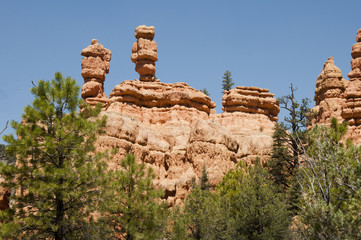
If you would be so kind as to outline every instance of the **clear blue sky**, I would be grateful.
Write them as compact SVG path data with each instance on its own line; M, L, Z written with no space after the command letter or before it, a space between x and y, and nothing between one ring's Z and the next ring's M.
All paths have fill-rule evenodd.
M0 129L9 120L20 121L23 108L34 99L29 91L32 86L31 81L46 80L52 79L55 72L60 71L66 76L72 76L82 85L80 52L95 38L112 52L110 71L105 82L106 92L108 96L115 85L125 80L137 78L138 76L130 59L135 27L139 25L154 25L156 30L155 39L158 45L157 77L165 83L186 82L195 89L207 88L217 106L217 112L221 112L221 79L225 70L230 70L237 86L254 86L267 88L278 97L289 94L289 86L292 82L298 89L297 95L301 98L307 97L313 99L316 79L328 57L334 56L336 65L341 69L345 79L350 69L351 47L355 42L356 32L361 26L361 0L329 1L275 1L266 0L252 1L213 1L209 0L177 1L141 1L32 1L0 0L0 61L1 77L0 100ZM12 128L7 128L6 134L13 132Z

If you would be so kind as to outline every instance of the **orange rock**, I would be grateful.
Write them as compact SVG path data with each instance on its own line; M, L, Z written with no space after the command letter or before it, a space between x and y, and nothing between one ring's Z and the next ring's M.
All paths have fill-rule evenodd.
M256 87L237 87L228 91L226 91L222 99L223 108L222 108L224 112L242 112L254 114L262 114L268 116L271 121L277 121L278 119L277 115L280 111L278 101L274 98L274 94L269 93L269 90Z
M339 122L343 121L341 114L342 107L346 101L344 97L344 93L346 88L348 84L347 80L343 79L341 71L338 67L335 66L333 57L330 57L324 64L322 70L317 79L316 84L314 100L315 100L316 104L313 110L314 117L311 122L310 127L314 126L316 124L322 124L329 125L332 118L336 118Z
M82 92L81 96L85 99L87 103L94 104L101 102L107 102L106 94L104 92L104 83L106 75L109 72L111 56L111 51L103 47L103 45L99 44L97 39L93 39L90 46L82 50L81 55L84 57L81 63L82 70L81 73L85 83L82 88Z
M361 118L361 70L361 29L358 29L356 40L358 43L353 45L351 54L353 58L351 61L351 72L347 75L350 77L350 81L344 95L347 103L343 105L342 111L342 115L343 119L347 120L350 126L359 127Z
M153 40L155 33L153 26L148 27L143 25L137 27L135 31L135 36L138 41L133 44L132 51L131 59L136 65L135 71L140 74L139 80L144 81L155 81L154 75L156 70L155 63L158 59L157 52L157 44Z

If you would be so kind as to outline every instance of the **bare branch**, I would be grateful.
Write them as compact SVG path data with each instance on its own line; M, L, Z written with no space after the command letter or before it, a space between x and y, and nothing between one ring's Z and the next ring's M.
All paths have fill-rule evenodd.
M7 121L6 124L5 128L0 132L0 135L7 129L9 121Z

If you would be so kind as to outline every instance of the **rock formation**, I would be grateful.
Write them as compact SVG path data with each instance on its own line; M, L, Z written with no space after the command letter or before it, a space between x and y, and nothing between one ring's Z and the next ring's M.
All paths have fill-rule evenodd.
M335 66L333 57L330 57L324 64L321 72L318 77L316 82L315 95L314 99L316 103L315 107L313 109L312 117L313 117L311 125L313 125L316 123L329 125L332 118L336 118L340 122L344 121L341 115L342 105L345 103L344 92L348 84L347 80L343 79L341 71L338 67Z
M223 108L222 108L224 112L241 112L255 114L262 114L267 116L272 121L277 121L278 117L277 116L280 110L277 101L274 97L274 94L269 93L270 90L256 87L237 87L228 91L226 91L222 99Z
M158 178L154 181L155 186L165 189L165 197L170 205L179 204L186 196L190 190L192 179L198 179L205 165L211 184L215 185L231 169L240 161L253 162L258 155L263 161L269 157L272 143L272 132L279 110L277 101L267 90L253 87L232 89L223 97L225 112L221 114L215 114L215 104L208 96L184 83L167 84L154 79L155 71L154 63L157 59L157 49L156 44L153 40L154 34L154 27L141 26L136 28L135 35L138 40L132 47L132 61L136 63L136 70L140 75L140 80L127 80L114 87L107 101L108 107L101 112L107 117L106 133L98 138L96 147L99 151L116 148L120 150L109 163L110 168L119 169L121 159L128 153L133 153L138 161L144 162L154 170Z
M82 88L81 96L87 101L85 102L92 104L100 102L106 102L107 100L106 94L104 92L104 83L106 75L109 71L111 56L111 51L103 47L103 45L99 44L97 39L93 39L90 46L82 50L81 55L85 57L82 60L81 65L82 69L81 74L84 79L84 84Z
M144 25L137 27L135 31L135 36L137 40L133 45L131 59L136 65L135 70L140 74L139 80L144 81L155 81L155 72L156 70L155 63L158 59L157 52L157 43L153 40L155 33L155 31L153 26L148 27Z
M272 142L272 137L274 126L278 119L277 116L280 110L278 101L274 98L274 94L269 93L269 90L256 87L236 87L229 91L225 91L222 101L223 105L223 113L216 115L216 120L236 137L240 147L237 157L241 160L251 164L258 156L264 162L269 158Z
M359 29L357 33L356 41L357 43L352 46L352 50L351 55L353 59L351 61L351 71L348 75L349 79L350 78L348 86L344 93L346 101L342 108L342 116L348 123L350 127L348 133L349 137L357 144L361 144L361 29Z

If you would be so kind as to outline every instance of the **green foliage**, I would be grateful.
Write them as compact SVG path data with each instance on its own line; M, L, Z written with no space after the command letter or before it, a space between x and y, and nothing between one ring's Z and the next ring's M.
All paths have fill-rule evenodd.
M201 181L200 186L201 190L209 190L210 186L211 185L207 182L209 181L206 167L204 164L201 177Z
M210 94L206 88L199 90L205 94L205 95L210 96Z
M0 144L0 161L6 163L10 164L14 164L16 161L16 157L14 155L10 156L10 155L6 153L5 148L6 146L2 144Z
M231 72L227 70L224 74L222 82L222 89L225 91L229 91L232 87L234 84L234 83L231 76Z
M284 119L286 123L286 128L291 131L291 134L289 135L290 147L292 149L293 161L292 167L297 170L299 162L298 156L303 153L303 147L306 141L306 131L307 117L310 110L309 106L310 100L306 98L307 99L303 99L301 104L296 101L295 92L297 89L291 84L290 88L291 92L289 95L281 97L279 100L281 108L285 109L289 113Z
M262 167L258 160L254 166L248 166L240 165L235 169L228 172L218 187L221 195L228 198L231 206L231 214L235 219L237 229L238 239L285 239L288 235L288 228L290 224L290 219L288 214L287 207L282 194L278 193L277 189L269 178L267 170Z
M216 193L212 193L207 190L202 190L200 186L194 185L191 193L186 198L184 207L178 213L175 225L177 232L175 235L175 239L219 239L235 239L236 235L236 227L235 222L231 215L230 206L226 198L222 198Z
M108 186L108 190L103 207L107 213L103 217L103 221L111 227L113 232L112 236L118 239L159 239L162 233L162 229L168 224L163 221L166 217L166 206L160 202L160 198L162 195L162 191L153 189L152 181L155 177L152 168L147 169L144 163L140 164L136 164L134 155L128 154L121 162L122 170L112 172L111 182Z
M360 161L361 153L361 148L355 146L348 141L345 146L340 140L346 132L347 128L346 124L338 124L335 118L331 123L331 128L321 126L317 126L312 129L309 134L309 145L305 159L299 170L298 179L301 189L300 213L296 221L303 236L308 239L361 239L361 180L361 165Z
M0 174L5 178L2 187L15 190L16 194L12 195L11 199L14 203L11 209L0 212L0 236L4 239L10 238L21 239L70 239L74 238L78 239L82 236L91 236L92 240L97 238L93 234L96 226L91 217L95 212L102 193L102 188L104 181L105 164L101 161L103 154L93 154L95 137L105 125L105 118L96 118L89 122L88 117L95 117L100 113L100 108L92 109L86 106L81 113L77 113L78 107L81 103L78 97L79 88L71 77L63 78L62 73L55 73L55 79L48 81L41 80L31 90L35 98L32 105L25 107L21 123L13 121L10 125L16 130L16 137L11 134L3 138L8 144L6 151L9 156L17 156L17 165L0 163Z
M282 125L276 124L272 138L273 138L272 152L271 157L267 164L271 177L277 186L280 186L281 190L285 190L289 188L293 172L293 158L290 151L289 146L289 137L285 129Z

